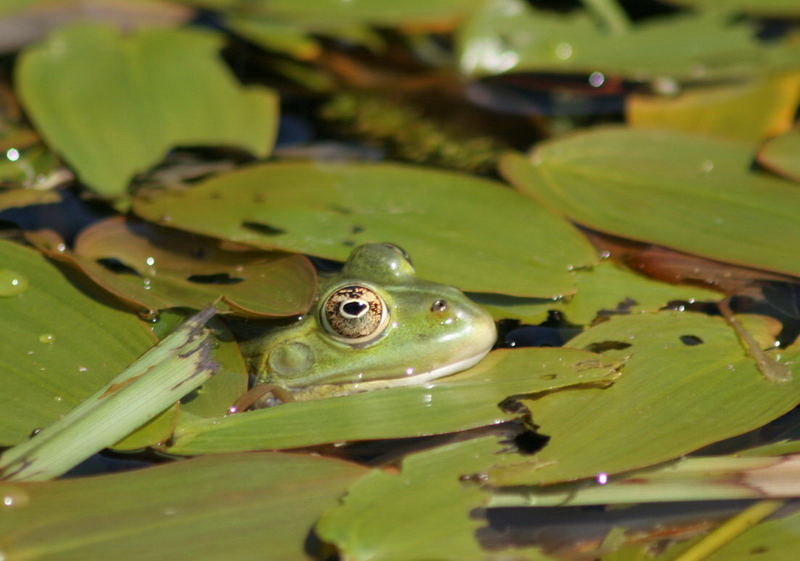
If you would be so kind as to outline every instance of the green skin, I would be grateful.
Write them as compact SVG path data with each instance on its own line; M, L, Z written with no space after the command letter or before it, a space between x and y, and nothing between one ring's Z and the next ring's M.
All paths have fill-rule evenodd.
M317 301L309 313L290 326L270 332L243 345L259 384L268 384L278 390L272 394L290 394L292 399L299 400L345 395L374 389L423 383L471 367L490 351L496 340L496 327L490 315L471 301L456 288L418 279L411 263L400 248L391 244L366 244L354 250L341 272L323 281ZM339 335L326 319L326 303L331 295L348 286L363 286L381 296L388 313L381 326L367 336L357 337ZM333 305L333 314L343 314L340 307ZM268 405L268 401L262 400L256 406Z

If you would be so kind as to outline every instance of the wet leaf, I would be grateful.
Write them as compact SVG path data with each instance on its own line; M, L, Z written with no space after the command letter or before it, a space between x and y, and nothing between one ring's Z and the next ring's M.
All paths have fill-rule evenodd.
M496 319L517 319L530 324L538 324L546 319L549 310L560 310L571 324L588 325L595 317L642 312L655 312L673 301L716 301L722 297L719 293L700 287L688 285L675 285L656 281L622 268L611 262L603 262L589 271L580 270L575 272L577 291L573 296L556 300L537 300L516 298L502 295L482 294L470 294L471 298L489 310Z
M498 423L520 417L524 412L502 409L497 405L509 396L542 392L577 384L608 383L616 376L616 363L589 352L563 349L525 349L495 351L472 369L425 385L388 389L335 398L287 403L275 407L217 418L184 422L179 425L169 452L184 455L263 449L291 448L332 442L419 436L459 431Z
M713 86L688 90L677 96L662 96L635 94L627 97L626 116L628 123L636 127L647 128L660 128L713 135L743 141L757 141L786 132L792 128L800 94L800 73L790 73L756 79L743 84Z
M95 282L119 298L141 310L158 310L173 307L186 307L198 309L220 297L233 310L242 314L259 317L291 316L301 314L307 310L316 294L316 272L306 257L276 252L266 252L244 247L223 248L217 240L158 227L150 224L115 217L97 223L81 232L75 242L74 256L62 256L72 261Z
M41 559L64 560L113 558L122 560L159 561L168 558L197 560L244 560L305 561L309 555L304 551L310 529L321 512L334 505L336 500L355 479L365 473L366 469L342 461L306 455L262 453L196 459L118 474L41 483L0 483L0 493L7 508L0 508L0 531L3 553L7 559Z
M114 197L123 194L132 177L157 163L169 149L177 145L227 145L241 147L261 156L269 153L275 136L277 103L274 94L261 87L242 88L217 56L221 38L212 33L186 30L147 30L123 38L110 27L85 24L58 30L43 44L27 49L16 64L16 79L18 92L26 109L45 140L75 168L81 180L104 197Z
M0 445L12 445L26 440L33 430L50 424L76 406L126 367L154 343L155 339L146 325L133 315L124 313L96 302L65 279L62 273L37 252L20 245L0 239L0 329L5 335L0 341Z
M209 306L193 316L73 409L29 439L3 452L0 456L0 479L19 481L44 481L60 476L103 449L110 446L131 434L161 413L172 407L174 403L209 379L216 371L217 365L210 357L213 337L205 325L216 312L213 306ZM150 432L149 426L144 430Z
M492 484L544 484L593 477L600 472L612 474L654 464L678 457L711 443L755 429L791 410L800 400L800 346L782 353L781 363L791 365L795 379L786 383L771 383L758 370L752 358L747 356L734 331L720 318L678 311L617 317L591 328L569 342L569 347L599 350L609 359L628 359L618 380L607 389L585 389L557 392L532 401L524 400L540 433L551 437L546 446L529 461L490 472Z
M502 454L495 438L489 437L442 446L406 457L399 474L383 470L374 470L355 482L339 505L325 513L316 527L320 537L336 545L342 557L349 560L396 561L422 558L419 553L424 552L424 558L440 561L460 561L466 559L510 558L499 552L494 552L495 557L483 549L476 538L476 533L483 520L471 514L486 502L487 497L477 485L462 482L459 476L480 471ZM513 559L537 561L547 561L548 557L531 548L524 551L514 550Z
M604 73L636 80L647 80L663 77L685 80L704 80L747 76L778 67L797 67L797 51L793 45L767 45L759 43L754 30L747 22L732 21L727 14L711 11L648 19L624 33L612 34L598 24L587 12L578 10L562 14L533 9L521 0L492 0L474 14L460 31L457 42L461 69L467 74L478 75L524 72ZM703 41L676 41L676 37L701 37Z
M635 240L653 243L714 259L794 275L800 274L800 257L790 249L800 244L800 198L795 184L751 169L752 154L748 144L670 131L600 128L538 145L528 160L511 153L502 162L503 173L520 190L578 223L600 231Z
M800 130L794 128L794 130L766 142L758 154L758 162L762 165L777 173L795 181L800 181Z
M800 523L800 513L789 514L763 522L727 543L706 558L709 561L751 561L755 559L762 561L794 561L797 554L798 527Z
M0 211L10 208L23 207L31 205L56 203L60 201L61 197L59 193L55 191L42 191L30 189L19 188L17 189L0 189Z
M701 8L711 8L715 10L726 11L739 11L756 15L778 17L784 16L789 17L800 15L800 5L794 0L667 0L675 4Z
M324 164L300 162L262 164L211 178L188 190L153 192L137 197L134 211L144 218L177 228L262 247L298 252L344 261L354 246L370 242L393 242L403 247L413 258L419 276L472 291L549 297L573 292L573 282L569 269L593 264L597 258L591 246L572 226L496 182L460 174L395 164Z

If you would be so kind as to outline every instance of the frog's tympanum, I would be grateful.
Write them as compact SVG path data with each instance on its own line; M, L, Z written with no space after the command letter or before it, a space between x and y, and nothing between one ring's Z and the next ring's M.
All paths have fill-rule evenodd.
M257 377L257 383L270 385L272 395L284 395L296 400L344 395L374 389L423 383L468 368L478 362L492 347L496 338L496 329L491 316L472 302L456 288L418 279L408 257L403 250L393 244L367 244L356 248L340 272L322 281L318 300L308 313L290 326L269 332L243 346ZM256 406L269 405L269 400L260 399Z

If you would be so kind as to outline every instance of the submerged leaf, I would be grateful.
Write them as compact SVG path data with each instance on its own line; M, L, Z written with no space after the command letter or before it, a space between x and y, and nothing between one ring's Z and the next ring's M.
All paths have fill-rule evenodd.
M211 178L188 190L143 193L135 200L134 211L144 218L178 228L261 247L300 252L330 259L344 260L354 246L370 242L392 242L401 246L412 255L420 277L473 291L547 297L574 292L570 269L594 264L598 260L592 247L571 225L496 182L460 174L394 164L326 164L299 162L262 164Z
M244 148L260 156L268 155L275 135L277 102L273 93L261 87L242 88L217 57L221 39L213 33L190 30L148 30L123 38L110 27L83 24L56 31L45 43L25 50L17 64L16 83L22 102L42 135L76 170L81 180L106 198L122 195L132 177L157 163L170 148L179 145L229 145Z
M654 243L717 260L800 276L800 255L792 249L800 245L800 192L795 184L751 169L752 154L750 145L673 131L643 130L619 128L600 128L539 144L528 159L515 154L508 154L501 163L503 173L517 188L578 223L600 231L640 241Z

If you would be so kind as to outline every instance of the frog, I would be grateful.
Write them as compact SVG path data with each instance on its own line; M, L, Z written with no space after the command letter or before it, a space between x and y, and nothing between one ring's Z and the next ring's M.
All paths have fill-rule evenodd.
M439 378L467 369L479 362L494 346L497 336L495 323L490 314L472 301L458 288L418 278L410 257L401 247L390 243L369 243L354 248L340 271L320 280L317 298L309 311L284 327L272 330L241 344L255 379L254 388L238 401L235 410L266 407L286 402L341 396L374 390L428 383Z

